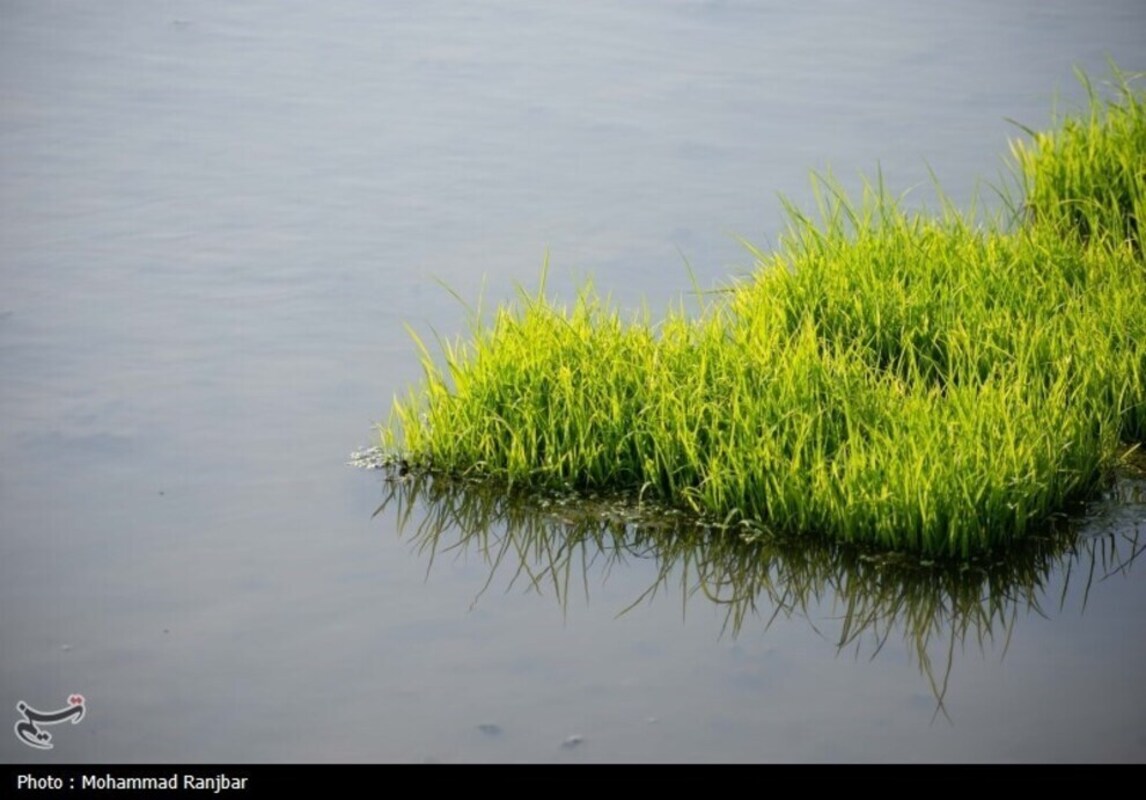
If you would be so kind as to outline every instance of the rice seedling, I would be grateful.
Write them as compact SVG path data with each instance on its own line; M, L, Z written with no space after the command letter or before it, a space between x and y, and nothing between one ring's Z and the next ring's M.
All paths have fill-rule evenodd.
M1146 216L1146 99L1134 83L1143 76L1125 73L1111 65L1114 98L1105 100L1083 72L1076 72L1088 94L1089 104L1083 113L1066 117L1053 131L1037 132L1024 128L1031 138L1029 142L1017 140L1011 145L1026 195L1026 204L1030 217L1087 240L1096 239L1117 247L1128 242L1142 253L1142 221Z
M1131 239L1146 178L1138 167L1127 192L1072 204L1033 197L1034 223L1010 231L1000 217L978 223L948 207L939 217L903 210L878 182L853 201L832 180L817 178L818 215L789 208L790 227L773 253L758 252L754 276L708 298L693 317L677 308L654 325L647 314L628 319L587 285L570 306L523 292L485 323L475 317L470 341L442 344L444 367L419 341L426 378L422 388L396 404L383 442L417 466L443 475L476 476L527 489L630 490L727 525L743 522L774 532L962 559L1020 541L1047 516L1093 491L1112 465L1120 439L1142 441L1146 423L1146 267ZM1042 209L1099 208L1071 221L1082 235L1064 230L1063 216ZM1037 158L1030 168L1034 186L1045 183Z

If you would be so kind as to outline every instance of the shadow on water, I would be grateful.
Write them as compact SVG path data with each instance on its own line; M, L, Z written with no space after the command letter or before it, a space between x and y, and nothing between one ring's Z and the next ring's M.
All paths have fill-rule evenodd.
M903 636L909 654L928 682L936 703L933 719L947 715L945 700L957 652L972 643L984 654L1000 645L1004 657L1017 621L1032 613L1045 617L1066 610L1071 592L1080 589L1083 610L1092 589L1104 579L1127 573L1146 547L1140 540L1141 514L1119 515L1119 509L1140 506L1146 496L1146 475L1123 474L1101 502L1080 514L1062 519L1009 554L960 563L927 562L907 555L866 552L825 543L705 524L680 512L642 505L630 497L514 497L476 483L393 472L384 480L383 500L373 516L394 511L398 530L427 561L427 577L439 555L478 555L490 572L473 604L502 577L507 591L518 585L542 595L551 592L565 611L572 593L582 591L588 601L590 586L638 563L653 565L655 577L617 616L678 588L684 609L699 598L724 610L723 635L739 636L751 624L767 630L779 618L802 618L842 653L875 659L897 630ZM830 633L821 629L825 618L839 629Z

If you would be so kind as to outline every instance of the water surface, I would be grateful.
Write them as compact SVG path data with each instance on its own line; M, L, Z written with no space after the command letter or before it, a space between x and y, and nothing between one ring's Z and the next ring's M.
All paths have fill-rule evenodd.
M0 709L60 707L70 692L85 694L88 717L54 732L56 749L42 754L0 734L3 761L658 761L1145 760L1146 699L1135 666L1143 661L1146 584L1129 554L1146 513L1133 491L1101 507L1079 555L1053 560L1038 580L1039 611L1020 601L993 637L950 648L942 714L903 617L894 617L883 647L838 648L847 593L816 571L807 608L788 608L765 590L734 632L725 607L702 598L684 571L623 614L659 578L666 556L610 560L608 541L579 591L563 594L492 571L483 551L460 547L432 560L391 506L371 517L391 488L380 475L344 464L420 370L403 324L451 335L464 329L464 309L436 282L495 301L534 281L548 251L554 292L567 292L586 274L624 306L660 308L691 286L685 260L705 286L751 268L738 235L766 247L783 229L778 192L807 203L809 169L830 169L851 185L880 168L890 189L926 202L931 170L959 203L997 174L1016 121L1045 126L1055 99L1078 101L1073 65L1101 76L1107 57L1141 70L1146 11L1139 2L965 4L797 5L685 0L542 8L522 1L412 3L0 2ZM506 536L508 522L491 520L488 535Z

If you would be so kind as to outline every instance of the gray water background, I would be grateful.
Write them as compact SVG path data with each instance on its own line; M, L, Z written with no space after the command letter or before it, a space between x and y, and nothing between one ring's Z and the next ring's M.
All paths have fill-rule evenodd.
M692 286L685 260L706 287L751 269L739 236L767 248L783 228L779 192L806 206L809 169L832 170L850 185L880 168L888 187L914 204L930 198L930 169L957 203L968 203L980 179L996 179L1016 120L1038 129L1081 95L1071 67L1102 77L1108 55L1126 69L1146 69L1146 4L1139 2L786 3L674 0L624 3L114 2L0 2L0 761L1146 761L1146 588L1138 565L1083 590L1050 574L1042 614L1023 610L1004 639L955 647L943 715L908 643L894 634L877 653L836 650L840 608L830 595L769 625L770 607L730 636L719 607L670 589L618 616L656 577L643 561L596 576L566 603L495 574L472 550L430 562L400 534L392 511L371 517L385 488L379 474L345 466L420 371L407 331L463 333L465 310L439 284L496 302L535 282L548 252L553 292L567 294L587 275L625 307L660 309ZM41 754L15 740L16 702L52 710L80 691L89 711L80 725L54 727L56 749ZM1140 499L1099 510L1124 535L1146 517Z

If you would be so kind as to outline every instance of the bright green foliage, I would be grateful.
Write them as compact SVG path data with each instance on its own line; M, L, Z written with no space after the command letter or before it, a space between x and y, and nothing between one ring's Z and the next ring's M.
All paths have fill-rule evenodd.
M421 392L395 405L396 421L384 433L388 445L434 473L482 476L529 488L629 488L725 522L744 520L792 535L825 535L839 540L960 558L1015 542L1072 499L1089 494L1111 464L1120 438L1140 442L1146 433L1146 268L1137 249L1116 238L1136 228L1145 179L1139 166L1128 189L1116 191L1121 224L1110 208L1086 217L1085 236L1065 235L1060 221L1034 198L1035 221L1012 233L999 224L976 225L950 209L940 218L905 212L877 186L853 204L835 184L820 180L818 220L791 209L791 226L775 253L759 253L754 277L711 296L697 316L674 312L654 327L647 318L626 321L587 286L571 309L525 294L486 324L475 323L471 342L445 347L445 372L423 346L427 380ZM1044 180L1034 165L1033 186Z
M1045 222L1087 240L1095 237L1115 246L1129 241L1142 253L1142 227L1146 214L1146 96L1132 84L1138 76L1124 74L1113 68L1116 98L1105 102L1083 73L1078 73L1090 96L1089 108L1085 114L1064 119L1056 131L1032 134L1032 143L1014 142L1011 149L1018 163L1025 186L1028 212L1036 221Z

